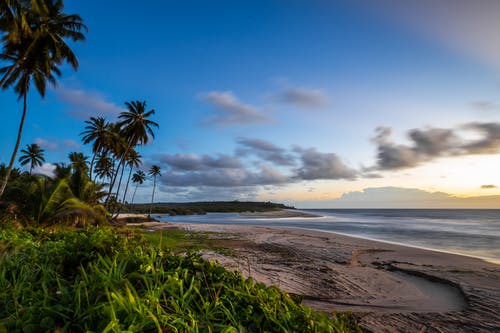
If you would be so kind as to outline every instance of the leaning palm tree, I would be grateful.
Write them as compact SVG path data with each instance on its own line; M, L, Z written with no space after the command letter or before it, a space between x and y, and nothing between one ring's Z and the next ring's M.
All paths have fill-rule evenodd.
M92 174L96 157L100 153L104 150L109 146L112 140L112 135L110 125L103 117L92 117L84 122L86 123L85 130L79 135L82 135L82 140L84 144L88 144L92 142L92 150L93 154L92 159L90 163L89 176L92 180Z
M24 154L20 156L19 161L23 166L29 164L30 164L30 176L35 167L40 166L45 162L44 151L38 144L34 143L29 145L26 145L26 149L22 149L20 153Z
M114 176L111 182L108 198L110 197L118 175L118 171L124 164L125 159L126 159L131 148L133 148L138 145L148 144L150 137L154 139L154 134L153 127L159 128L158 124L150 119L149 118L155 114L155 109L146 110L146 101L133 101L131 102L126 102L125 104L128 110L120 113L118 126L120 127L120 136L125 139L126 145L122 154L120 154L120 160L117 167L117 171Z
M136 185L133 195L131 200L130 207L132 207L136 193L137 190L139 186L143 184L146 178L146 174L141 170L138 170L137 172L133 174L132 179L133 183L137 184Z
M150 168L149 173L149 175L153 176L154 184L153 182L153 187L151 203L149 215L150 216L152 212L153 207L155 190L156 184L156 177L161 175L160 171L161 171L159 166L155 165L154 165Z
M65 40L80 41L86 39L82 31L87 29L79 15L68 15L62 12L63 8L63 0L52 0L34 1L11 1L2 3L2 14L0 18L0 28L5 32L2 36L2 45L3 49L0 55L0 61L9 63L8 65L0 69L0 88L5 89L12 86L20 99L23 98L23 109L15 145L10 160L9 165L0 190L0 198L7 185L20 143L27 110L27 96L32 82L41 96L45 97L46 83L56 84L56 76L62 75L59 67L68 62L74 70L78 68L77 58Z
M129 156L127 158L126 162L127 164L130 168L126 185L122 199L122 203L125 203L126 196L128 191L129 184L131 179L133 169L136 169L140 167L142 163L141 157L143 157L134 149L133 149L129 152Z

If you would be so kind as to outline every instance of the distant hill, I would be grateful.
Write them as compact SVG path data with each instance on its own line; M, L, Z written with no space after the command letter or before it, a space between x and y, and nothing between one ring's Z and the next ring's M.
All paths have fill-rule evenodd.
M155 203L152 213L157 214L182 215L202 214L216 212L260 212L284 209L295 209L295 207L287 206L281 203L265 202L241 201L209 201L205 202L168 203ZM131 212L142 213L149 213L150 204L133 204L131 208Z

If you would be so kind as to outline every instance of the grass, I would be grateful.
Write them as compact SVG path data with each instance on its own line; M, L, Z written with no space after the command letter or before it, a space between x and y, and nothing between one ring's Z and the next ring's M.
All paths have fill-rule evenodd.
M90 228L85 230L65 229L30 229L24 230L0 229L0 332L249 332L344 332L359 331L347 314L337 314L332 317L305 308L294 298L274 287L267 287L229 271L214 263L205 261L197 253L189 252L183 256L171 254L170 247L195 246L197 241L206 241L206 236L191 236L186 233L180 233L140 236L128 232L118 233L113 228Z

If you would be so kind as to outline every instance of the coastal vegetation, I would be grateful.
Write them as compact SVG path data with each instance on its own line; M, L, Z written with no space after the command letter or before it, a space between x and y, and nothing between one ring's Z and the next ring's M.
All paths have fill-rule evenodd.
M174 203L155 203L152 213L158 214L181 215L202 214L218 212L219 213L260 212L287 209L294 209L294 207L288 206L280 203L247 201L211 201L209 202L196 202ZM130 212L147 213L150 208L148 204L134 204L130 205Z
M124 210L157 212L176 208L162 203L153 207L157 177L161 177L160 166L153 165L148 173L153 182L150 205L127 205L126 198L130 180L136 185L132 200L139 185L147 181L146 173L140 169L142 162L138 149L154 138L154 130L160 126L151 119L156 110L146 108L146 101L125 102L127 110L119 114L116 123L99 116L88 119L81 134L83 143L91 146L92 158L78 151L69 153L67 162L54 163L51 175L40 174L36 171L46 160L43 149L37 143L27 144L19 159L21 166L30 166L26 172L14 166L21 141L27 109L27 99L30 86L34 84L41 96L45 95L46 83L55 84L62 65L67 63L76 71L78 59L64 40L83 41L86 27L79 15L63 13L64 5L62 0L0 0L0 34L2 46L0 76L0 86L4 89L12 87L23 102L21 120L9 164L0 164L0 176L3 180L0 190L0 332L323 332L347 332L358 329L347 314L322 314L300 305L300 298L242 277L238 272L231 272L212 262L205 261L189 247L182 253L173 253L174 246L162 243L163 235L147 238L140 231L115 226L116 216ZM239 202L211 203L182 203L183 211L256 211L286 208L280 204ZM172 244L179 244L185 235L171 233ZM127 170L129 175L123 187L123 176Z

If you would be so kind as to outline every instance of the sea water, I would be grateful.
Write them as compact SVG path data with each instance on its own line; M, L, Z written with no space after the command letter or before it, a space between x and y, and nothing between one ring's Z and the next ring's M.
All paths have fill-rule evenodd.
M500 210L446 209L310 209L301 211L319 216L310 218L261 218L235 213L209 213L205 215L170 216L157 216L160 220L173 222L222 224L295 227L325 231L405 245L425 248L483 258L500 264Z

